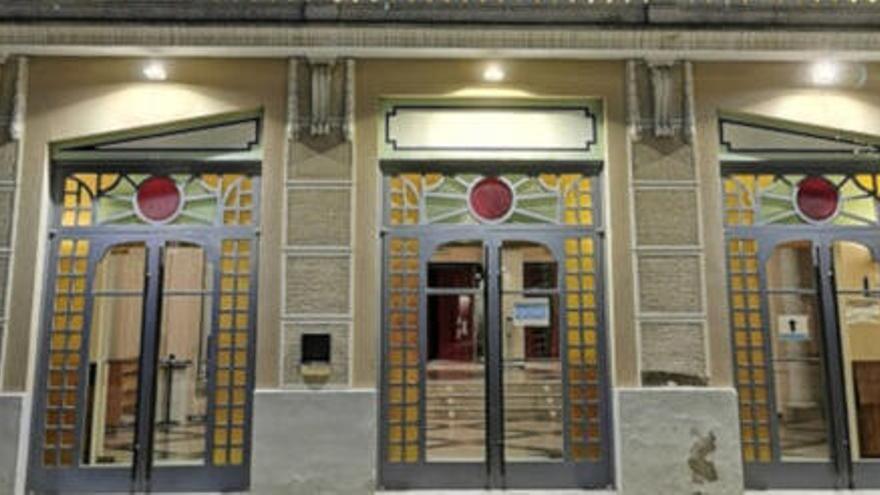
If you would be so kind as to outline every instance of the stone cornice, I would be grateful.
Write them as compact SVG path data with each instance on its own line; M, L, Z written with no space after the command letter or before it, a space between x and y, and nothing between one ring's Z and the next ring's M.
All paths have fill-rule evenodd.
M880 21L880 7L872 0L723 0L532 0L189 0L185 2L170 0L6 0L0 4L0 19L27 21L70 21L85 22L113 20L118 21L180 22L191 23L218 22L282 23L299 22L429 22L433 25L440 23L606 24L623 25L723 25L856 26L876 26Z
M839 57L862 60L880 60L880 30L752 30L620 29L568 26L498 26L491 28L468 26L365 25L361 26L313 25L308 26L127 24L123 27L115 23L90 24L68 23L0 23L0 53L79 55L142 55L149 53L202 56L333 56L380 57L390 56L473 57L487 56L588 59L593 58L668 57L698 60L774 60L809 59L832 53Z

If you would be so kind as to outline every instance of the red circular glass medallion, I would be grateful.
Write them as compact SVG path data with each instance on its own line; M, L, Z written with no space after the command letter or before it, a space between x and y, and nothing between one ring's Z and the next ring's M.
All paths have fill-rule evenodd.
M477 182L471 189L469 199L470 208L475 215L484 220L491 221L496 221L504 217L511 210L513 203L513 192L507 183L496 177L485 177Z
M159 222L168 220L177 213L181 203L181 195L174 181L166 176L152 176L141 183L137 189L136 200L137 206L142 216L149 220Z
M834 216L838 208L839 198L839 194L836 187L828 180L822 177L814 176L809 176L800 181L797 186L796 199L797 207L800 212L811 220L818 221L824 221Z

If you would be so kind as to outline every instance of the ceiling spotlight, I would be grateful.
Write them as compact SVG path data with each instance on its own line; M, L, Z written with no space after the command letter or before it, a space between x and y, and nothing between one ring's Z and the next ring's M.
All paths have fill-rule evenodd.
M505 72L499 65L495 64L491 64L487 66L483 73L483 77L485 81L492 82L499 82L505 79Z
M813 84L823 86L829 86L837 84L840 80L841 76L841 66L837 63L830 61L820 61L813 64L810 70L810 74Z
M166 80L167 76L166 70L164 66L161 62L155 61L151 61L145 65L142 71L144 76L149 80L154 81L162 81Z

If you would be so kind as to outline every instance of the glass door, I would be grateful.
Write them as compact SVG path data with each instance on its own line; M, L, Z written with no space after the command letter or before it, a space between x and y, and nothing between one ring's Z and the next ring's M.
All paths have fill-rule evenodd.
M880 264L877 260L880 243L876 240L839 240L832 243L829 254L833 268L833 285L836 307L837 327L840 343L840 364L842 371L842 418L849 433L846 438L848 467L852 488L880 488L880 338Z
M603 366L597 281L601 278L595 260L594 239L557 237L538 242L497 234L476 240L440 239L427 242L394 239L389 242L388 306L391 331L386 342L387 405L383 413L387 441L384 452L395 460L408 461L405 466L384 466L383 479L399 487L478 487L505 488L606 486L608 479L605 386L600 373ZM420 291L416 258L424 259L425 285ZM423 318L415 317L421 306Z

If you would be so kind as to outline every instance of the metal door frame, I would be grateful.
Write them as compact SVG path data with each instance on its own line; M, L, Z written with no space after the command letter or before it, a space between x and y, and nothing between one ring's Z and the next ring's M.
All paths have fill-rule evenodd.
M385 355L388 351L386 325L389 309L385 302L388 296L387 273L383 273L383 318L379 429L380 446L379 469L381 487L392 488L603 488L612 484L613 430L611 424L612 417L604 308L604 256L601 229L579 229L563 226L544 226L536 227L508 225L453 226L438 225L420 229L388 229L383 234L383 260L388 254L387 238L392 237L419 239L419 346L421 359L419 365L420 431L425 432L427 331L427 265L436 249L446 243L457 241L479 241L483 244L486 273L486 370L486 459L482 462L428 462L424 459L425 435L420 435L420 459L418 463L396 464L385 461L387 449L387 388ZM505 462L503 458L503 382L500 309L501 288L498 282L500 273L500 249L504 241L528 241L544 246L550 250L557 262L557 282L560 304L564 303L564 243L567 238L593 238L596 264L597 355L600 380L600 429L603 440L599 462ZM564 402L562 437L567 447L569 419L566 339L560 336L560 357L563 366L562 397ZM563 332L564 310L557 311L557 327Z
M202 161L174 161L166 165L149 162L127 162L115 167L93 163L55 161L52 165L52 227L49 232L49 248L46 255L46 271L41 314L28 460L27 489L39 493L56 493L150 491L214 491L245 490L249 486L252 445L253 392L255 384L256 327L259 253L259 233L261 202L260 162L240 162L232 164L214 164ZM212 318L206 356L208 370L204 464L198 465L152 466L152 445L136 446L133 464L129 467L81 467L81 444L84 433L83 409L94 298L92 292L95 270L106 251L115 245L142 242L146 248L144 297L139 361L136 442L145 437L148 443L152 443L152 422L155 388L153 383L144 384L144 377L156 379L155 353L160 336L161 284L160 276L163 248L170 242L184 242L200 246L214 268L211 307ZM164 175L178 173L247 174L252 182L252 224L247 226L162 225L158 226L135 225L78 227L62 227L60 198L66 174L75 172L134 173ZM48 377L49 339L57 272L58 247L60 240L89 240L88 263L84 296L83 324L76 417L74 466L47 468L42 465L42 446ZM221 269L221 245L224 240L251 241L248 321L250 328L247 346L247 382L245 386L243 457L241 465L214 466L212 460L214 420L214 402L211 398L215 389L216 337L219 327Z
M874 229L862 227L828 226L785 226L728 227L726 237L730 239L754 239L758 244L758 271L759 275L762 319L765 323L764 351L767 363L768 404L770 408L770 434L773 460L769 462L744 462L746 487L756 489L776 488L789 489L821 488L834 489L867 488L880 487L880 460L853 462L851 454L846 396L840 329L832 250L835 242L855 242L871 250L876 260L880 263L880 234ZM785 243L795 241L810 242L815 274L814 283L822 345L823 408L826 413L830 459L826 462L786 462L781 460L775 388L775 376L772 364L772 323L769 318L769 291L767 286L766 265L776 248Z

